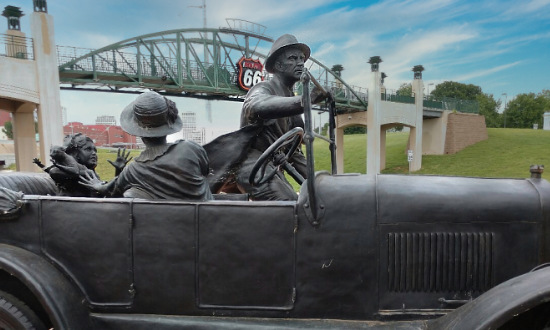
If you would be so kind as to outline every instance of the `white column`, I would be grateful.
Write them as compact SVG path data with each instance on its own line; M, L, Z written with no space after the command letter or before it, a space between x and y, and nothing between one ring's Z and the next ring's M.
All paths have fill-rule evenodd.
M60 98L59 73L58 69L57 54L54 35L54 24L52 15L42 12L33 12L31 15L31 29L34 42L34 50L36 66L37 82L40 102L38 108L38 125L40 140L40 151L41 157L44 163L49 165L49 150L52 145L61 145L63 140L63 133L62 114Z
M386 127L382 126L381 125L380 134L380 170L382 170L386 168Z
M18 107L16 111L12 113L13 121L14 153L15 151L16 167L17 171L34 172L41 171L32 161L37 157L37 147L35 135L34 112L35 105L31 103L25 103ZM49 158L49 156L45 157L40 158Z
M368 90L367 128L367 175L375 175L380 173L380 168L381 160L380 156L381 142L381 133L380 135L381 124L381 74L378 70L372 73L372 75Z
M413 151L413 161L409 163L409 169L411 172L416 171L421 169L422 163L422 140L423 118L423 80L419 79L414 79L412 83L412 89L415 95L416 119L416 126L411 128L409 137L410 147Z
M343 174L344 172L344 128L339 127L339 125L337 121L335 132L335 142L337 147L336 150L336 158L337 170L337 174ZM339 117L335 118L338 122L339 118Z

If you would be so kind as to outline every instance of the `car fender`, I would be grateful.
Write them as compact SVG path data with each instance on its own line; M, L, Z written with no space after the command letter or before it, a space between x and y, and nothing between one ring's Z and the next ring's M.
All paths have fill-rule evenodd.
M85 329L91 329L90 318L82 296L65 276L55 267L43 258L36 254L20 248L5 244L0 244L0 269L4 270L22 282L34 295L47 313L51 321L56 329L68 329L72 328Z
M497 329L515 316L528 311L542 304L550 301L550 267L546 267L541 269L524 274L504 282L488 291L472 301L464 305L452 312L438 319L431 321L428 325L428 329L468 330L479 329Z

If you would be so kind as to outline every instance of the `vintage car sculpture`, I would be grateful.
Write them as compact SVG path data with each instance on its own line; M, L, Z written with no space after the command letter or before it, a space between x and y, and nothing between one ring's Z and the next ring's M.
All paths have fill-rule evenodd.
M0 216L0 328L109 329L281 329L316 328L365 329L546 329L550 328L550 268L544 267L550 259L550 184L540 177L540 168L535 166L531 179L498 179L431 176L334 174L319 171L303 184L297 202L254 202L243 200L217 200L208 202L154 201L125 198L83 198L54 196L55 188L49 177L18 173L0 175L0 182L5 192L22 191L24 195L2 194L15 206ZM306 111L305 139L310 170L313 174L311 115ZM299 129L292 136L302 136Z

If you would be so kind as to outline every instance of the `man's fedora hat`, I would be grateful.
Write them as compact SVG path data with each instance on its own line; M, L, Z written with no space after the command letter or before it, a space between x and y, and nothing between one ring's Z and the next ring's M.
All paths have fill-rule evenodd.
M182 121L178 114L178 111L174 102L153 91L149 91L138 96L133 102L126 106L122 113L120 118L121 126L126 132L132 135L142 137L159 137L168 135L180 131L183 126Z
M304 53L306 61L310 56L311 51L309 47L303 43L299 43L294 35L286 34L280 37L274 42L268 55L265 61L265 68L267 72L272 73L274 72L273 67L278 56L285 48L292 47L297 47Z

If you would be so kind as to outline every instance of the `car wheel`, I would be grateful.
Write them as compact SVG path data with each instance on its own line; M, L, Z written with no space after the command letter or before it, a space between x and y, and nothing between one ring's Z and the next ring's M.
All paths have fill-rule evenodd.
M0 291L0 329L10 329L16 330L23 329L27 330L28 329L45 330L46 328L36 314L23 302L12 295L2 291Z

